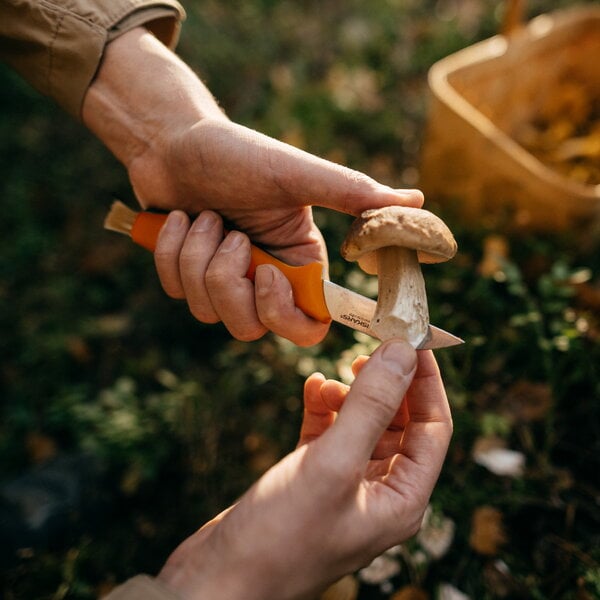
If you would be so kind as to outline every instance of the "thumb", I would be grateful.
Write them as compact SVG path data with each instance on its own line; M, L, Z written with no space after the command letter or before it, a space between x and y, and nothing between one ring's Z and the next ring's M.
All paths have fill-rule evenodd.
M378 441L396 414L411 383L416 370L417 358L415 350L405 341L391 340L382 344L373 354L357 375L336 421L329 431L329 439L336 456L340 455L339 449L343 449L343 455L354 465L361 464L369 460Z

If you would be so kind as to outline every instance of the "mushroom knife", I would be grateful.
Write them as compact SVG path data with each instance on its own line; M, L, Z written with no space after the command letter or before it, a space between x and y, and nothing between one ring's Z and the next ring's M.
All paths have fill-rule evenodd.
M375 301L322 278L322 265L316 262L301 266L291 266L277 259L260 248L251 245L251 261L246 276L254 281L256 266L263 264L270 264L278 268L284 274L291 284L295 304L307 315L319 321L327 323L333 320L374 337L379 338L369 327L376 308ZM150 251L154 251L159 232L168 215L146 211L138 212L132 210L119 201L115 201L104 223L105 228L130 235L134 242ZM431 349L447 347L462 344L463 340L433 325L429 325L429 330L423 341L419 344L418 349Z

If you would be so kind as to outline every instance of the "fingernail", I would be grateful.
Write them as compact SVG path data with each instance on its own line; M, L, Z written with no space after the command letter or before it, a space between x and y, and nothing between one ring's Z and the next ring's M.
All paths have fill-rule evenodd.
M204 211L196 218L192 226L192 230L196 232L205 232L209 230L216 225L217 221L217 216L213 213L209 211Z
M263 297L269 294L274 281L274 277L273 270L267 265L259 265L256 270L255 275L255 284L256 292L258 295Z
M418 189L395 189L394 191L399 194L411 200L415 205L419 206L419 207L423 205L425 199L422 191Z
M383 361L391 371L404 375L410 374L414 369L416 365L416 352L413 347L403 341L387 342L383 348L381 356Z
M172 211L168 216L164 225L164 229L171 232L174 232L180 229L185 225L186 217L184 213L180 211Z
M233 251L240 246L245 236L239 232L233 231L228 234L222 243L220 247L220 251L225 252L229 252Z

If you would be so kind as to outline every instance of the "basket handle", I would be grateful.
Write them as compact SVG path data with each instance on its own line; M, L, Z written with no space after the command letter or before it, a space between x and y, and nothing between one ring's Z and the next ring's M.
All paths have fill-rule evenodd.
M517 31L523 27L524 23L525 0L506 0L506 5L501 32L503 36L510 37Z

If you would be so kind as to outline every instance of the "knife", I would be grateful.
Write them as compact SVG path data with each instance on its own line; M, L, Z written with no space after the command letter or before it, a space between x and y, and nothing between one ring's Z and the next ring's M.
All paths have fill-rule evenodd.
M246 276L253 281L257 266L263 264L270 264L278 268L284 274L291 284L295 304L307 315L326 324L332 320L379 339L385 338L376 334L369 328L376 308L376 301L343 287L323 278L322 264L316 262L300 266L291 266L252 244L251 249L251 261ZM149 250L154 251L159 232L166 219L166 214L146 211L136 212L119 201L115 201L104 222L104 228L129 235L135 243ZM464 343L462 339L433 325L429 325L428 333L417 349L431 349L448 347Z

